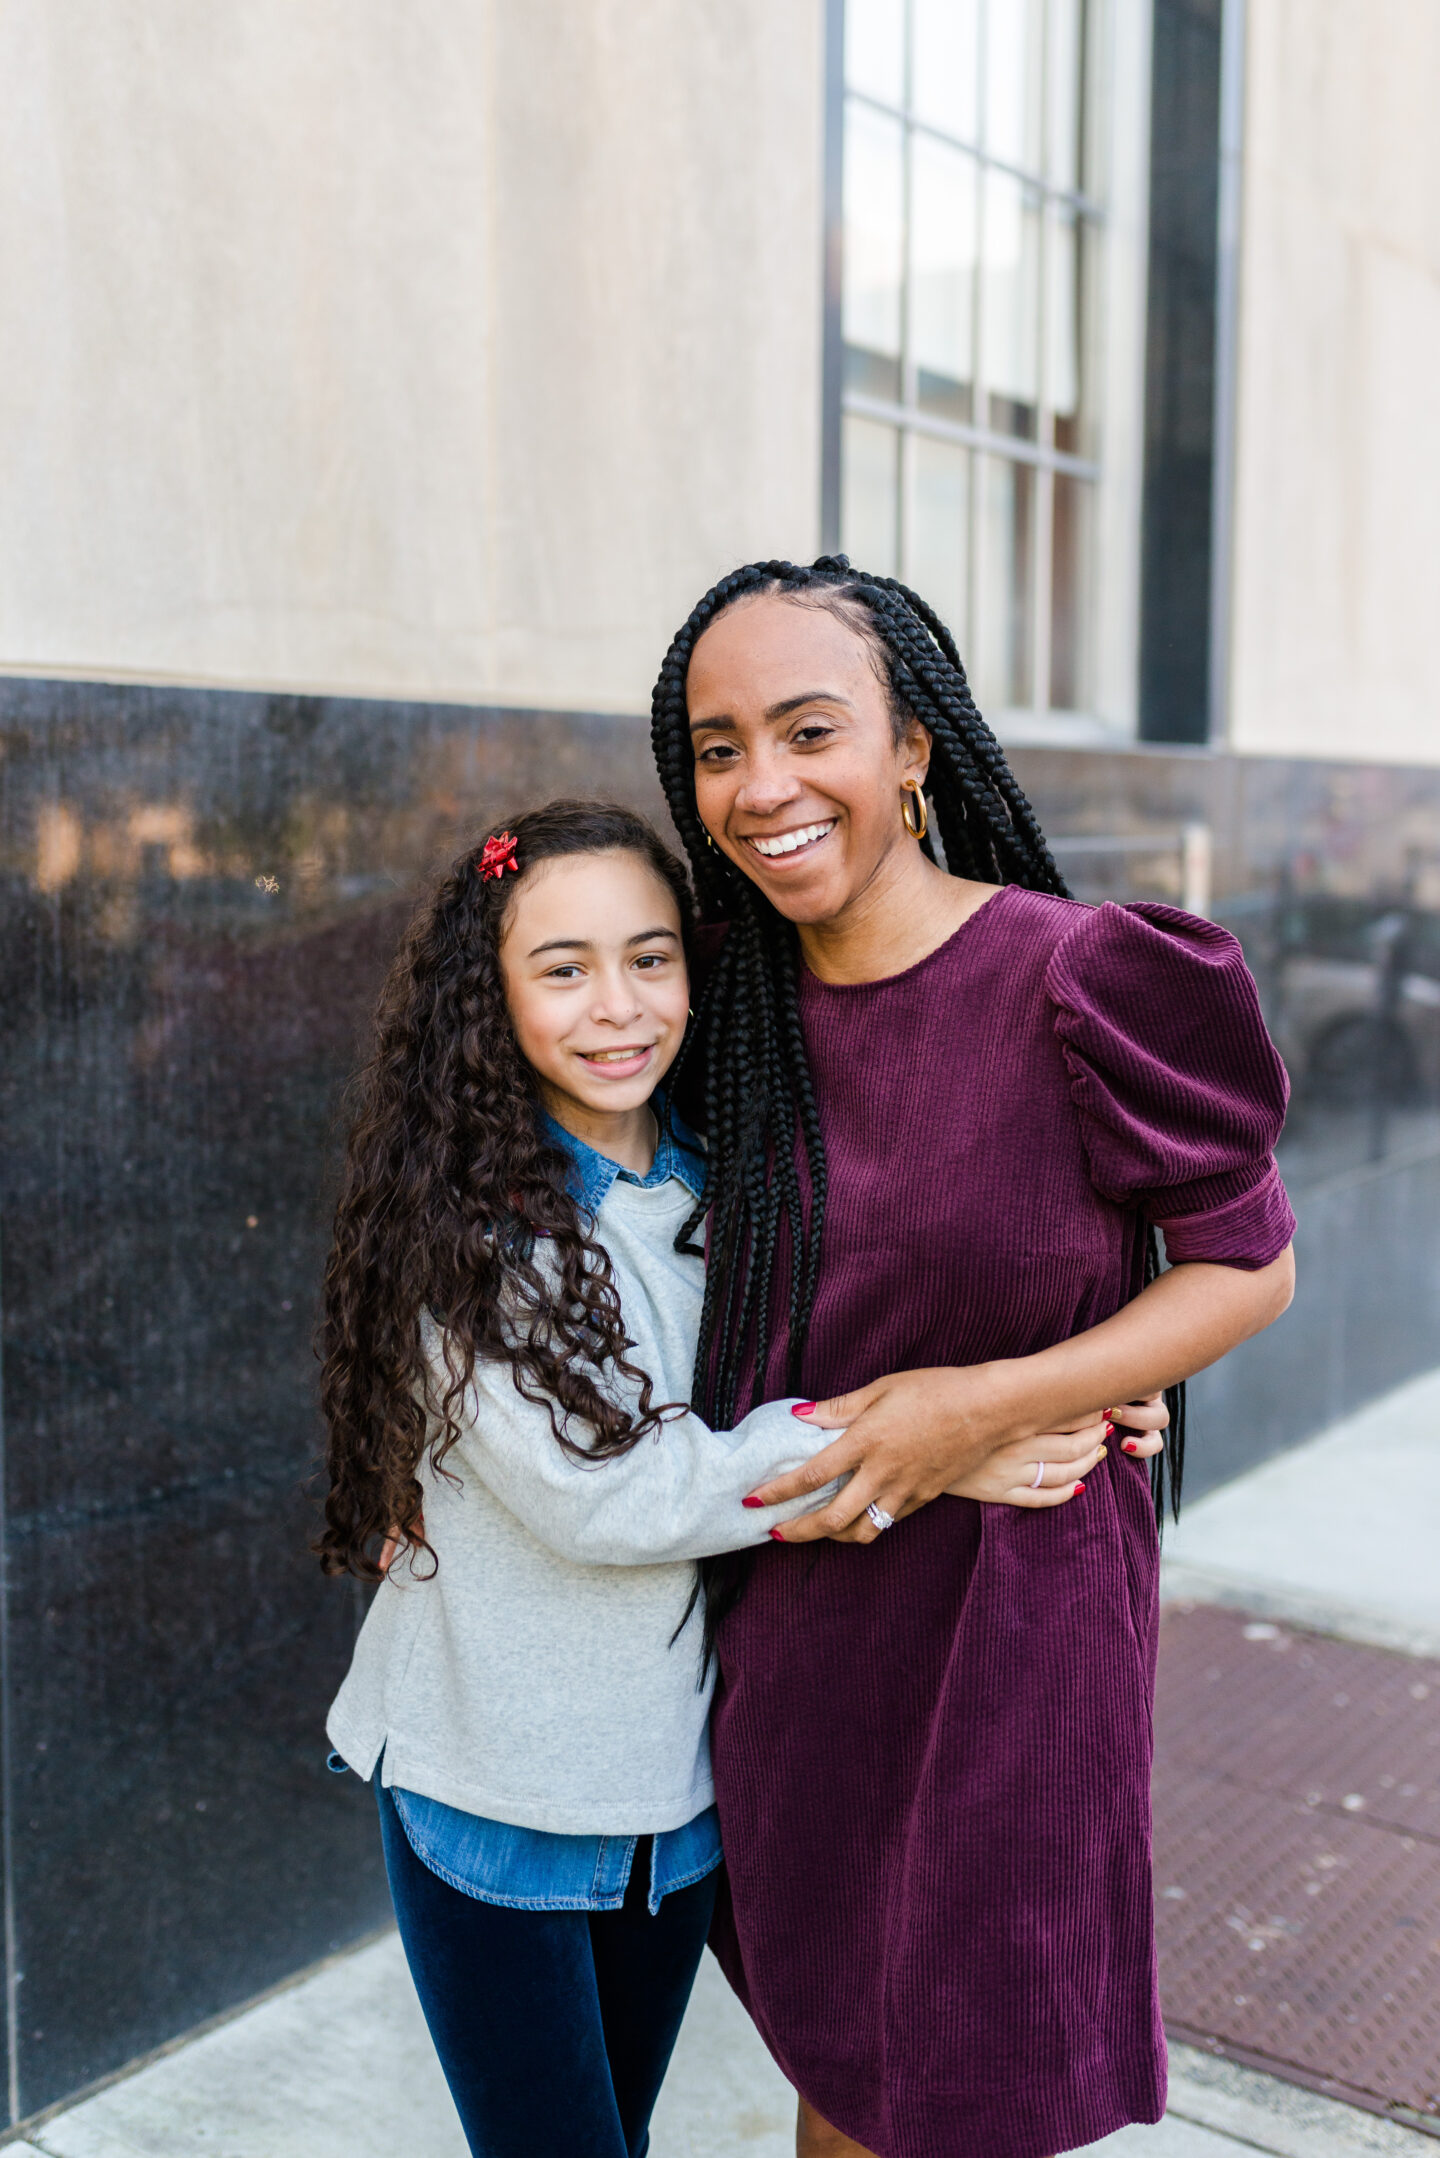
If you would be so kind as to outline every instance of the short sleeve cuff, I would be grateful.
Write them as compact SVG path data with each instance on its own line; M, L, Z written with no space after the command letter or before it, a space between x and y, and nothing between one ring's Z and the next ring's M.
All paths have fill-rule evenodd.
M1229 1265L1252 1272L1273 1263L1293 1239L1296 1221L1277 1167L1272 1163L1258 1183L1216 1208L1166 1217L1158 1214L1153 1218L1164 1237L1167 1256L1171 1263L1198 1262Z

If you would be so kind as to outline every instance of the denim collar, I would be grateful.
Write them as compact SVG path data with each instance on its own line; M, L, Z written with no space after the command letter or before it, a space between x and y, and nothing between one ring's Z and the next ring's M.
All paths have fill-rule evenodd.
M658 1093L652 1103L660 1133L651 1170L643 1177L607 1158L565 1129L545 1111L540 1112L546 1136L563 1149L569 1158L573 1169L572 1192L593 1216L618 1178L646 1189L656 1187L675 1176L696 1198L702 1192L706 1171L705 1155L699 1140L673 1107Z

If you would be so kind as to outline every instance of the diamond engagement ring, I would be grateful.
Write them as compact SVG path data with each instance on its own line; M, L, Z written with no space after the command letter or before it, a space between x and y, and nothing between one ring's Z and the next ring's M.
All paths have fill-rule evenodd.
M878 1531L884 1532L894 1526L894 1517L887 1512L876 1503L872 1502L866 1506L866 1512Z

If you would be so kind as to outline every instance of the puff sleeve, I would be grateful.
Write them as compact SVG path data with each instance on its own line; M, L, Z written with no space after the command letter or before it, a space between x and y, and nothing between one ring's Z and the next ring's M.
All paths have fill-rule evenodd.
M1089 909L1055 949L1045 977L1092 1182L1103 1197L1138 1209L1162 1230L1170 1261L1208 1261L1255 1271L1273 1261L1292 1239L1295 1221L1272 1154L1282 1127L1288 1094L1287 1076L1262 1019L1256 987L1236 939L1217 925L1158 903Z

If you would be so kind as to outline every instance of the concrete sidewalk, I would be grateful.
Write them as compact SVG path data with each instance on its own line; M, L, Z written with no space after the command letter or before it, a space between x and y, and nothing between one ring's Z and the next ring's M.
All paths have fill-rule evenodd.
M336 1960L30 2130L10 2151L39 2158L392 2158L466 2158L465 2147L393 1935ZM1440 1638L1440 1377L1440 1371L1412 1383L1322 1437L1201 1500L1167 1541L1166 1596L1225 1603L1415 1653L1436 1653ZM1130 2128L1091 2149L1110 2158L1239 2158L1256 2150L1285 2158L1357 2158L1375 2152L1425 2158L1428 2136L1179 2046L1172 2053L1171 2112L1158 2128ZM793 2096L708 1956L656 2117L651 2158L792 2158Z

